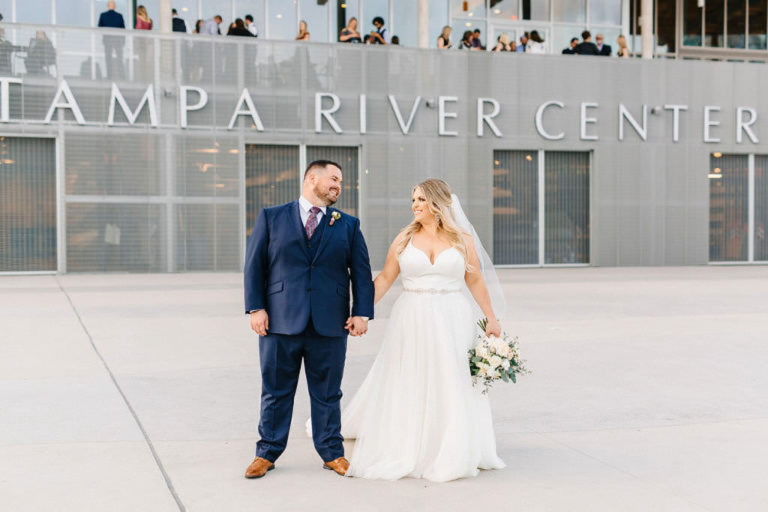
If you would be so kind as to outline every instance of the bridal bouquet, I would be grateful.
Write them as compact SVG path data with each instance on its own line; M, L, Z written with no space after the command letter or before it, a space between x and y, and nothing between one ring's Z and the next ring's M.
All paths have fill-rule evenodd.
M477 334L474 347L468 351L470 369L474 385L484 385L483 394L486 394L494 382L499 380L516 382L517 375L529 374L530 370L526 368L525 361L520 358L517 337L513 337L502 331L501 337L484 335L488 319L484 319L477 322L481 332Z

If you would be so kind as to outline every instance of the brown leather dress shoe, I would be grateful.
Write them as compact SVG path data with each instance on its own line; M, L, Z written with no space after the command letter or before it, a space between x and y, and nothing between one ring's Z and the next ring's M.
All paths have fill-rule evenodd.
M254 479L263 477L269 471L275 468L275 464L261 457L256 457L246 470L245 474L245 478Z
M332 461L324 463L323 468L335 471L338 475L345 476L350 464L346 458L341 457Z

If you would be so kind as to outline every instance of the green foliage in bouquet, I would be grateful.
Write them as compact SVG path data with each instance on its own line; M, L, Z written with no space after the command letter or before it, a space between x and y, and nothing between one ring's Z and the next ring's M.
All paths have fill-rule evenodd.
M520 357L517 337L512 337L502 330L501 337L489 336L484 335L488 321L485 317L477 323L480 331L476 336L474 347L468 351L470 370L474 385L482 385L484 394L488 392L493 383L499 380L516 383L518 375L528 374L532 373L527 368L524 361Z

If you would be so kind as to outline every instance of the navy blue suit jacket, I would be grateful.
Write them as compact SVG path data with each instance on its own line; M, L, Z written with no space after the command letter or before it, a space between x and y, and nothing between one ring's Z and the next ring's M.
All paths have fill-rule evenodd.
M108 10L101 13L99 18L98 25L99 27L114 28L125 28L125 25L123 17L121 14L113 10Z
M367 247L360 229L359 219L340 212L341 217L331 225L332 214L338 210L328 207L321 221L326 223L314 259L310 255L297 200L284 205L262 209L247 244L244 274L245 312L266 308L269 319L269 333L295 335L304 332L311 316L316 333L325 336L341 336L347 334L344 325L350 314L350 282L353 297L351 316L366 316L372 319L374 315L374 290Z

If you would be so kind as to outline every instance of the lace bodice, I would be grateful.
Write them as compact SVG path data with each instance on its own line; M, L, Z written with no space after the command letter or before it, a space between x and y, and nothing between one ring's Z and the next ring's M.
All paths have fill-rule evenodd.
M434 264L430 262L428 255L415 247L410 240L406 247L401 253L398 258L403 286L405 290L429 293L438 293L442 291L461 291L464 286L465 264L464 259L456 248L452 247L444 250L436 256Z

